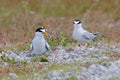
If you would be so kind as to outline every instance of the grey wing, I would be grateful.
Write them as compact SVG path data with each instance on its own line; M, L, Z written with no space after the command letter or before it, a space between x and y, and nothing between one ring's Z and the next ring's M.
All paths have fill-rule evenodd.
M88 40L93 40L95 38L94 34L89 32L84 32L86 33L82 34L83 37Z
M47 50L52 51L48 43L47 44L47 40L45 46Z
M29 48L30 52L32 52L33 48L32 42L30 45L30 50Z

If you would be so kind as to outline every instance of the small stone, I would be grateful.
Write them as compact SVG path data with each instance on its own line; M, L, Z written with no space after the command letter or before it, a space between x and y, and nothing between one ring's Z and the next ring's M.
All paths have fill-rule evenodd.
M18 76L14 73L9 73L9 76L15 79L16 78L18 78Z

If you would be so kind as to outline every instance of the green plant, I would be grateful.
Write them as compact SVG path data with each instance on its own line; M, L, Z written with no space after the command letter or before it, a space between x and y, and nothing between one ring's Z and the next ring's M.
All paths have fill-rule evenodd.
M44 56L34 56L31 60L31 62L48 62L48 61L47 57L43 55Z
M48 39L48 43L52 46L56 46L61 45L65 47L70 43L73 42L77 42L71 38L72 37L64 33L63 33L58 36L49 40Z
M15 58L10 59L9 57L4 54L1 56L1 59L5 62L7 62L13 64L16 62Z
M114 76L110 78L108 79L110 80L119 80L119 78Z

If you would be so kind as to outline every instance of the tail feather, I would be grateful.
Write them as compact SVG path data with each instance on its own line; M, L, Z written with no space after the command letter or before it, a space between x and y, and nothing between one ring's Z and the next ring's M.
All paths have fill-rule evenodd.
M99 36L99 32L93 33L95 36L95 38Z
M95 32L97 33L93 33L95 37L94 37L93 41L95 41L98 36L99 38L99 32Z

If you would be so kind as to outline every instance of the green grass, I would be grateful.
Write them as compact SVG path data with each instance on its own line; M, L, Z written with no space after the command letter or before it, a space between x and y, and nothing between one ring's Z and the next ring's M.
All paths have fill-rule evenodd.
M119 78L117 77L113 77L109 78L109 80L119 80Z
M76 41L70 36L64 33L63 33L58 36L54 38L48 40L48 42L52 47L55 46L61 45L65 47L69 45L69 43L74 43L72 42L76 43Z
M82 19L86 19L85 24L88 20L88 22L95 22L97 18L98 21L99 20L97 23L103 21L103 25L104 24L109 20L105 20L108 19L107 17L110 17L109 19L110 21L113 20L117 17L118 19L117 14L120 12L115 12L117 13L113 14L115 10L117 10L119 7L119 0L113 1L114 0L107 1L107 0L96 2L95 2L91 0L87 1L81 0L70 1L68 0L64 1L58 0L53 0L53 2L49 1L35 0L36 1L29 0L25 4L25 0L20 1L14 0L10 2L11 1L7 1L1 0L0 7L1 7L0 12L1 10L0 15L1 18L0 23L0 28L2 28L2 34L8 35L1 38L3 39L4 38L8 40L10 43L21 42L30 42L30 41L34 34L34 30L38 27L34 25L38 24L36 23L40 23L44 25L50 25L50 28L54 28L59 27L59 24L60 24L61 29L64 27L67 29L67 28L72 26L71 24L73 19L77 18L82 20L85 21ZM54 43L52 43L49 39L50 44L52 45L56 45L61 44L66 47L67 43L71 43L71 42L68 37L66 39L66 35L62 35L60 38L58 37L54 38L56 39L58 38L60 39L61 37L63 41L64 39L64 42L59 40L53 40ZM101 19L96 17L102 13L103 16L105 13L106 19ZM114 36L108 35L110 36L105 36L109 42L112 39L117 39L115 38L110 38ZM101 30L104 28L100 28L100 30L99 29L95 31L97 31L101 31L101 35L102 34L107 31L102 32L102 31ZM65 33L70 34L70 31L70 30L66 32L67 31L63 30L62 33ZM92 29L94 32L94 28L97 26L90 24L90 26L96 26ZM61 20L60 18L62 17L66 19ZM110 26L106 26L106 25L102 27L106 27L107 28ZM89 27L89 25L86 25L86 27ZM108 15L112 15L112 18L110 16ZM85 14L87 14L86 18L85 15ZM2 42L6 42L8 41L4 41ZM97 4L94 6L92 5ZM93 14L94 16L92 16ZM69 24L68 22L69 20ZM59 22L61 23L57 23ZM62 28L61 26L63 26ZM55 42L59 42L57 43ZM95 17L95 20L94 18ZM57 21L56 20L57 18ZM65 23L66 22L68 23ZM8 33L10 34L7 34ZM30 33L32 34L29 34Z
M19 1L11 1L13 2L8 1L7 3L7 1L5 2L4 0L0 0L2 1L0 2L4 4L1 4L1 7L5 7L1 9L2 12L1 13L2 15L1 16L7 15L5 16L12 15L18 15L23 12L24 12L25 8L26 8L28 12L31 11L37 12L38 13L43 16L53 16L57 17L68 16L74 16L74 17L79 15L85 13L87 9L88 9L92 6L90 5L96 4L96 2L94 2L91 0L87 1L87 2L83 0L79 0L71 1L67 0L65 1L57 0L53 0L53 2L49 1L35 0L36 1L28 0L28 2L25 2L25 0ZM114 0L109 1L109 5L107 0L103 1L104 0L100 1L99 1L95 7L94 6L93 10L95 9L96 11L96 9L105 11L106 12L111 12L117 8L119 4L118 5L119 1L120 0L112 1ZM16 14L16 12L19 12L19 14ZM5 13L7 14L4 14Z
M31 60L31 62L49 62L46 56L42 55L44 56L34 56Z
M57 32L53 34L49 34L49 36L51 35L55 35L54 37L50 38L46 38L51 47L53 48L59 45L61 45L65 47L70 47L76 45L76 41L72 39L71 35L73 26L72 21L77 18L77 19L81 19L83 22L83 24L86 24L85 27L86 28L92 32L101 32L102 36L101 36L94 42L99 42L99 40L101 41L103 45L107 43L118 44L120 39L119 34L120 34L120 30L119 25L116 24L119 23L119 10L115 12L115 10L119 9L120 5L119 7L120 0L99 0L97 3L92 0L87 1L83 0L63 0L65 1L59 0L52 0L54 1L46 0L11 0L13 1L5 0L1 0L0 5L0 46L0 51L4 51L5 52L9 50L11 50L15 52L16 53L20 53L18 52L29 50L30 43L34 35L35 29L39 27L35 24L45 25L45 26L49 33L56 31L58 31ZM26 70L29 69L33 69L33 68L38 66L39 65L24 64L24 62L20 62L21 70L20 72L18 68L19 75L18 73L16 74L20 76L19 77L19 78L15 80L25 80L29 78L33 78L34 73L38 73L43 77L44 77L50 72L56 70L61 70L61 69L65 72L67 72L74 68L75 69L79 71L81 66L87 67L82 62L78 62L69 64L62 63L60 64L54 63L49 65L45 65L46 70L45 71L40 69L39 70L36 68L30 72ZM110 61L109 59L104 59L97 62L98 63L103 64L101 63L107 62L106 63ZM6 78L4 79L9 80L13 80L12 78L8 77L8 73L4 73ZM67 79L68 80L76 80L76 75L74 75ZM38 56L37 58L33 58L33 63L37 63L36 59L41 60ZM9 61L10 64L14 65L15 62L14 59ZM115 26L110 29L109 30L109 25L108 24L113 25ZM110 55L109 52L103 52L103 54ZM114 77L109 80L116 80L118 79ZM116 57L117 53L110 53ZM93 56L91 52L89 56ZM15 68L19 66L11 66ZM26 4L25 1L29 1ZM58 35L60 36L56 35L55 34L60 34ZM10 71L14 71L14 69ZM107 22L107 25L103 25L106 24ZM59 28L59 30L56 29ZM7 57L4 58L7 59ZM84 15L87 14L86 16ZM91 45L93 44L92 42ZM90 62L93 63L95 62ZM28 73L30 74L25 74Z
M21 69L19 70L22 70L18 72L20 73L16 73L19 77L15 80L31 79L29 78L34 79L34 74L37 73L39 74L41 78L43 78L49 74L51 72L55 70L59 70L57 71L62 70L64 71L60 74L63 74L74 69L75 70L76 70L75 74L78 74L76 73L81 71L81 68L83 64L80 62L76 62L74 63L69 64L63 63L60 64L56 63L52 63L48 65L43 65L43 70L37 70L36 66L37 66L39 65L35 63L33 64L24 64L22 67L21 65ZM10 77L6 75L7 76L2 76L5 77L3 78L7 80L11 80L14 79ZM77 76L73 75L71 77L66 80L76 79L76 77ZM26 74L27 69L31 69L30 70L33 68L34 68L33 71L30 72L29 74L29 70ZM20 64L22 65L22 63ZM30 67L32 68L29 68Z

